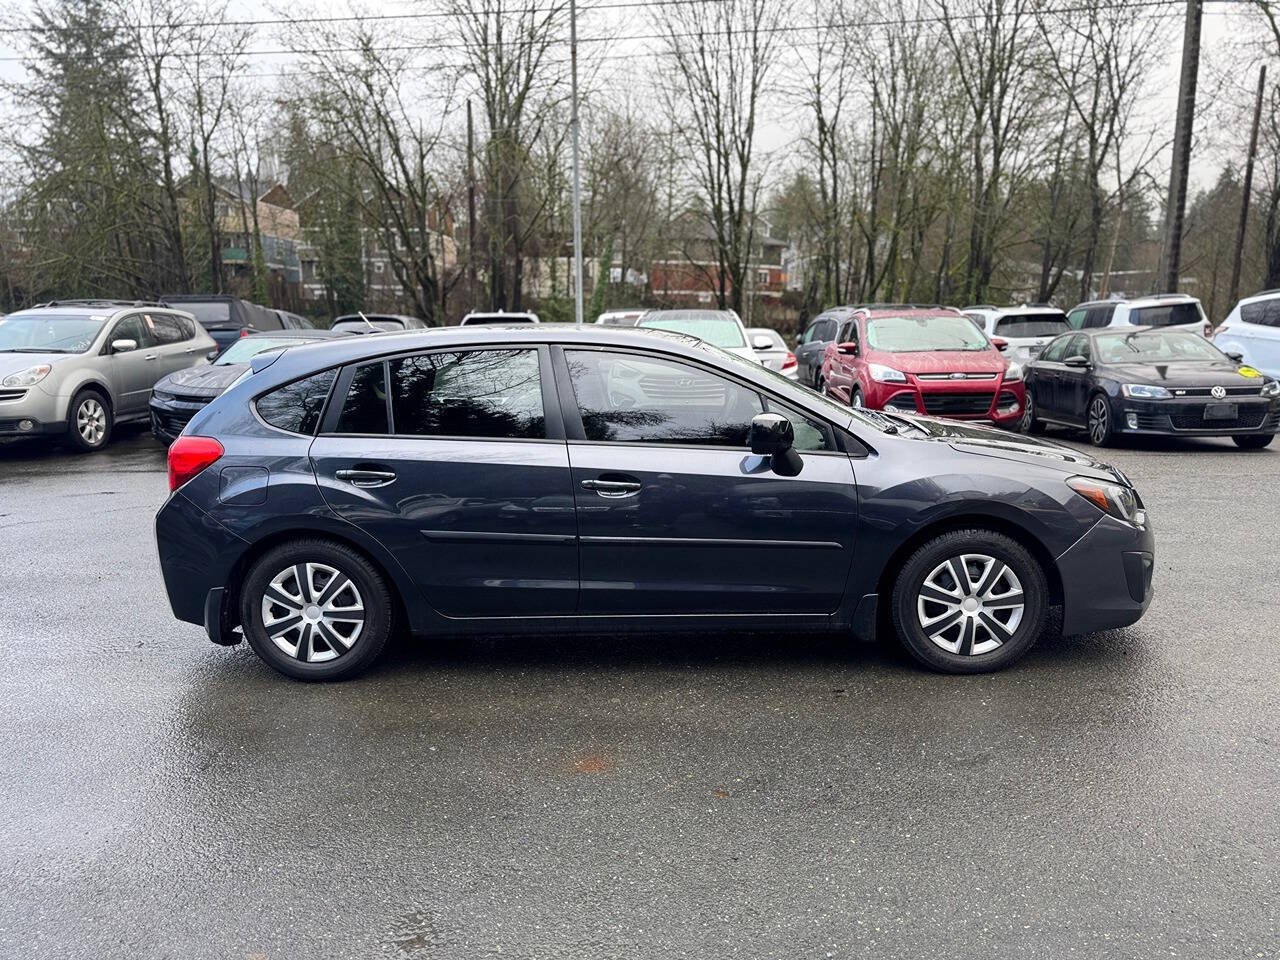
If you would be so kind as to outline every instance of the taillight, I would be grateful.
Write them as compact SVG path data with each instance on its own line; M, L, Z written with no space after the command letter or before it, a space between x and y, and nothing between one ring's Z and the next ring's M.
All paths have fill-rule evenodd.
M224 454L224 448L218 440L206 437L184 435L177 438L168 449L168 475L170 492L176 490L218 460Z
M781 369L785 370L797 366L797 359L794 353L789 351L783 361Z
M245 337L249 335L254 331L248 328L242 328L239 335L241 338Z
M1205 338L1210 338L1213 331L1212 327L1210 323L1206 322L1203 329L1203 334Z

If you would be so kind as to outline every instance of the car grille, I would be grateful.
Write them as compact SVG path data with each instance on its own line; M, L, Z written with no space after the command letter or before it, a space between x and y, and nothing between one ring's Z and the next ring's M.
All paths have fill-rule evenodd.
M1260 395L1261 383L1257 386L1237 386L1225 387L1225 396L1232 397L1252 397ZM1176 397L1212 397L1212 387L1199 387L1197 388L1177 388L1172 391Z
M711 377L697 376L665 376L647 375L639 378L639 386L649 400L670 400L697 404L712 403L723 404L725 397L725 386Z
M0 402L18 401L24 398L26 394L26 389L0 389Z
M152 409L152 416L153 429L158 427L162 432L175 436L180 434L197 411L193 410L159 411Z
M933 373L931 374L916 374L917 379L923 381L955 381L978 380L995 380L997 375L994 373Z
M942 415L955 414L986 414L990 411L994 397L994 391L950 393L940 392L936 393L924 392L922 396L926 413Z
M1170 418L1175 430L1213 430L1254 429L1262 426L1266 413L1263 407L1242 408L1235 419L1205 419L1202 413L1172 414Z

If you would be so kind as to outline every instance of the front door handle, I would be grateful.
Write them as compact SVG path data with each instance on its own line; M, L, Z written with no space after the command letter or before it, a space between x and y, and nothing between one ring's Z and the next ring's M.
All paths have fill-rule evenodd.
M396 479L396 475L393 471L358 469L345 469L336 471L335 475L337 479L348 482L354 486L364 488L377 487L389 484Z
M157 355L155 354L149 354L144 356L144 360L148 361L157 360Z
M639 481L627 480L588 479L581 481L581 486L585 489L595 491L599 496L607 498L623 498L633 496L640 491L642 485Z

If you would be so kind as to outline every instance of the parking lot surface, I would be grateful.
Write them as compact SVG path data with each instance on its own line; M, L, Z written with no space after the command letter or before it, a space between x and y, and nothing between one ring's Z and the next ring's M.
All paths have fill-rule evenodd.
M888 639L866 646L831 637L563 638L402 643L367 676L337 685L301 685L272 674L244 645L224 650L170 615L152 542L152 516L166 494L163 452L147 434L123 429L106 453L81 457L33 444L0 445L0 698L0 956L108 958L741 957L1277 957L1280 925L1280 448L1246 454L1225 441L1167 442L1108 452L1140 488L1157 531L1156 597L1146 618L1124 631L1044 642L1011 671L979 677L924 673Z

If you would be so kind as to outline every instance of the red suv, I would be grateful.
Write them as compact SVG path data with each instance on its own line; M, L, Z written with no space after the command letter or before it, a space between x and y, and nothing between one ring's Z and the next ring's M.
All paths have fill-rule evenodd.
M984 420L1013 427L1022 415L1025 393L1022 368L1001 356L999 341L992 340L962 313L944 308L875 306L857 310L843 322L835 341L827 346L822 367L823 389L829 396L857 407L970 420Z

